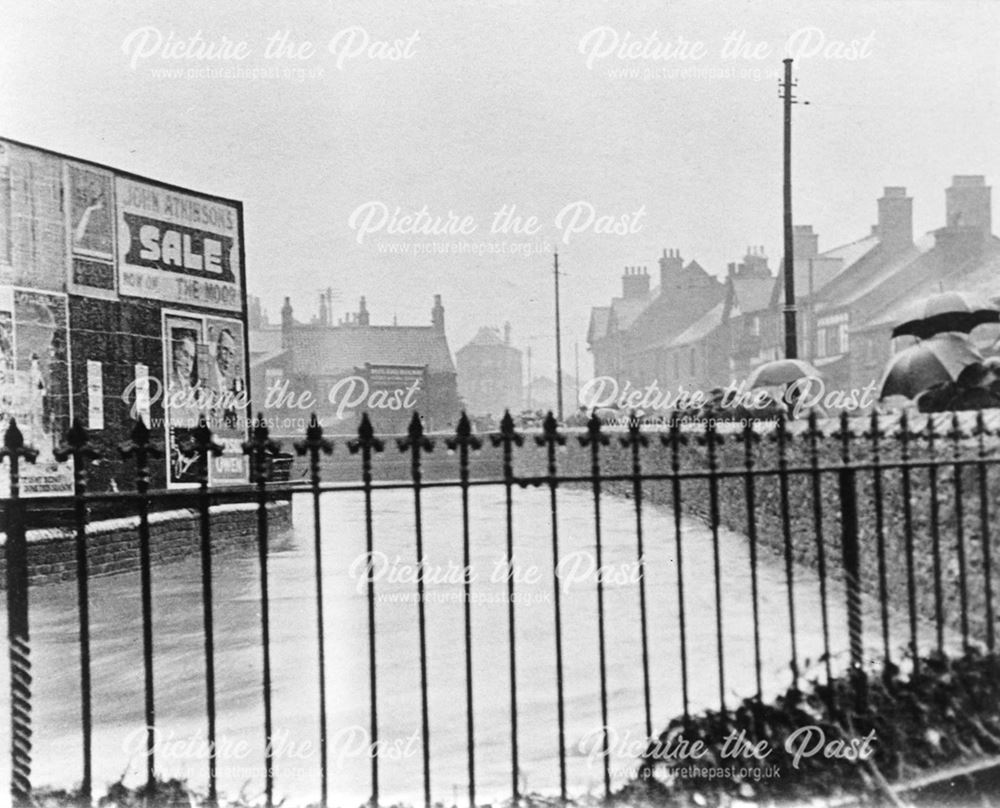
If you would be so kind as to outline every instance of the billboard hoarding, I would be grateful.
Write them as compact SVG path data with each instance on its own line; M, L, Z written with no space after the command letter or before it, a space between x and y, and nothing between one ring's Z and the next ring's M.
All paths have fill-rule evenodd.
M164 403L168 454L168 485L179 486L198 482L198 469L194 459L185 455L183 448L193 440L193 432L202 417L212 430L214 440L223 447L222 455L209 459L209 483L215 485L247 483L249 466L242 450L247 428L246 407L246 370L243 358L243 325L240 321L226 318L195 316L185 313L164 313L163 330L165 381Z
M242 312L240 223L238 207L230 203L215 201L123 177L117 177L115 186L118 234L118 285L120 295L152 299L187 306L205 307L234 312Z
M71 399L68 346L67 301L65 295L26 289L0 287L0 369L0 433L5 432L11 418L15 418L27 444L38 451L37 461L20 466L20 492L25 497L73 493L72 461L58 462L55 453L69 427ZM9 465L3 467L3 492L9 493Z

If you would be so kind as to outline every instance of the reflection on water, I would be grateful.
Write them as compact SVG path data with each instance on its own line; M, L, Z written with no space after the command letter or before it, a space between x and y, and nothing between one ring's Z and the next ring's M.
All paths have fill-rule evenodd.
M364 506L359 493L325 494L322 509L331 805L357 806L370 794L368 661ZM400 490L375 493L377 651L381 802L422 800L422 754L412 494ZM299 804L319 797L318 677L312 512L308 498L295 501L295 534L273 545L270 558L272 665L276 794ZM436 800L463 800L468 789L460 500L456 490L423 492L427 592L426 607L432 785ZM515 553L520 775L523 788L551 792L559 785L550 514L547 490L515 491ZM264 751L258 566L253 548L215 563L216 668L219 790L253 799L263 790ZM508 796L511 778L504 505L502 488L482 487L471 490L472 632L476 776L480 801ZM207 781L204 658L199 560L193 559L153 569L157 770L204 790ZM145 771L141 612L138 573L93 580L91 598L95 794L124 775L127 784L140 783ZM568 782L572 794L602 786L597 614L592 498L584 491L562 491L558 502ZM81 765L79 666L75 583L34 588L31 593L34 727L33 783L69 787L80 779ZM645 743L634 511L630 501L606 498L602 503L609 718L614 779L626 778ZM644 513L646 583L653 725L657 730L682 709L673 514L650 506ZM691 709L717 706L719 689L711 535L703 525L686 522L683 549ZM721 545L726 698L730 704L755 690L749 557L745 539L723 531ZM771 692L790 684L787 593L781 559L761 554L759 580L764 680ZM794 592L800 661L818 659L822 651L819 587L814 575L800 570ZM847 647L842 590L831 585L829 610L833 648ZM0 749L10 748L5 719ZM9 759L2 755L3 776L9 782Z

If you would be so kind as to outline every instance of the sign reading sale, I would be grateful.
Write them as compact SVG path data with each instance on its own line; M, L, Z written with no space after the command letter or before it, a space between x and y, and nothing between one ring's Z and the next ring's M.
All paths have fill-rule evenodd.
M230 311L241 311L240 276L240 246L239 215L235 205L168 189L152 184L119 177L116 181L116 200L119 235L119 294L153 299L186 305L204 306Z

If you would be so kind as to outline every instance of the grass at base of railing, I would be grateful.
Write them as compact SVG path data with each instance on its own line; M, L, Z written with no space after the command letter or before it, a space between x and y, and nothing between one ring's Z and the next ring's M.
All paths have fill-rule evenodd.
M649 749L640 766L642 775L613 796L617 804L668 806L723 806L735 800L762 802L865 796L881 804L897 804L889 786L906 782L937 768L984 759L1000 753L1000 657L971 650L957 658L934 654L921 660L919 673L905 675L892 663L865 678L866 707L855 701L856 689L848 675L830 683L813 681L766 704L748 700L726 716L708 710L689 719L675 718ZM768 754L759 758L734 755L732 739L727 754L726 741L742 731L749 745ZM706 751L700 758L682 758L678 752L682 740L690 745L699 740Z
M766 704L748 699L724 716L714 710L671 721L640 762L641 775L611 796L614 805L712 808L731 805L735 799L750 804L861 796L875 804L898 805L889 785L907 782L931 771L1000 754L1000 657L973 649L955 658L936 653L920 660L919 673L905 675L892 663L864 678L865 702L858 702L856 682L846 675L827 682L809 681ZM206 798L179 779L159 781L153 793L115 783L96 804L121 808L202 808ZM77 793L36 790L32 806L43 808L80 804ZM516 808L541 808L560 804L559 800L539 795L525 795ZM262 796L241 796L219 802L223 808L248 808L262 804ZM734 754L734 735L757 749L759 757ZM576 805L598 805L603 801L591 795L572 801ZM704 751L694 754L696 741Z

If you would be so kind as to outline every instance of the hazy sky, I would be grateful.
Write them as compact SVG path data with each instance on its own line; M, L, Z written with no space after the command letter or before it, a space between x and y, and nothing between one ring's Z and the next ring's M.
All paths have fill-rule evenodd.
M551 247L558 244L563 268L564 367L572 371L573 343L579 342L584 371L591 369L584 338L590 309L618 293L624 265L646 265L656 273L656 257L668 246L719 274L751 244L764 245L774 267L781 250L781 110L775 77L789 41L798 50L799 96L811 105L795 107L794 174L796 222L814 224L823 250L866 235L876 217L875 201L884 185L905 185L914 197L917 234L944 224L944 191L953 173L983 173L992 185L1000 176L1000 56L996 46L1000 4L989 2L525 2L521 3L273 2L66 3L7 0L0 29L0 134L195 189L244 200L249 292L261 295L273 317L288 293L301 319L315 312L319 289L334 287L337 314L354 309L364 293L375 323L429 323L433 293L443 294L452 351L467 343L480 325L513 323L515 343L534 346L535 369L552 372L553 343ZM383 212L414 213L425 206L431 219L466 219L464 233L412 235L359 231L361 222L377 228ZM537 220L535 234L491 232L495 213L505 205ZM286 34L304 58L266 58L265 49ZM722 58L726 43L744 45L732 58ZM625 233L599 232L608 221L609 216Z

